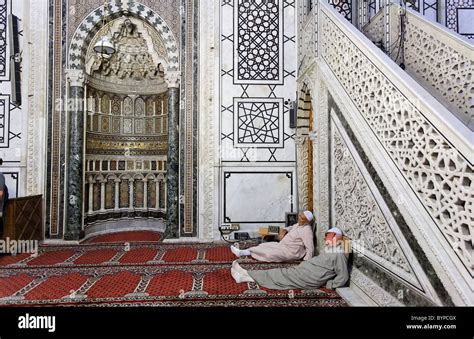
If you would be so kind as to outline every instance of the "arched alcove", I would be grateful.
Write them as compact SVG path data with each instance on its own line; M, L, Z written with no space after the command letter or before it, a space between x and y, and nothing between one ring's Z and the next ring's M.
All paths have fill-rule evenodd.
M148 226L163 229L166 216L166 207L164 193L168 147L168 87L165 81L163 63L167 63L168 55L161 37L149 24L136 18L124 16L113 20L96 33L87 49L85 71L87 82L85 92L87 103L85 153L85 177L90 179L84 184L84 228L86 236L105 230L115 231L124 224L119 220L128 219L128 228L140 227L146 219ZM116 51L110 58L99 57L92 48L103 36L111 33Z
M136 2L130 1L125 5L121 0L110 4L108 11L101 7L92 12L78 27L71 42L68 61L69 93L71 99L78 100L86 97L85 111L78 107L70 113L69 157L68 162L68 195L69 199L66 238L72 239L113 227L98 225L102 222L126 218L130 219L143 218L162 220L158 226L165 230L164 219L177 225L178 149L179 136L177 128L179 111L179 66L178 49L175 38L164 20L150 9ZM92 48L103 35L109 36L115 45L115 52L109 59L96 54ZM102 25L103 13L108 13L106 26ZM112 174L116 177L113 181L108 179ZM167 189L170 181L172 190ZM83 134L87 137L83 143Z

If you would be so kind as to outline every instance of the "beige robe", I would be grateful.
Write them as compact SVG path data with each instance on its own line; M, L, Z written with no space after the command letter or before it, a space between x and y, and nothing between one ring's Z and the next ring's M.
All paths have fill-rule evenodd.
M299 226L297 223L296 225L285 228L288 232L280 242L273 242L263 243L257 246L249 248L252 257L258 261L273 262L281 262L297 260L303 258L303 260L308 260L312 258L314 253L313 232L310 225Z

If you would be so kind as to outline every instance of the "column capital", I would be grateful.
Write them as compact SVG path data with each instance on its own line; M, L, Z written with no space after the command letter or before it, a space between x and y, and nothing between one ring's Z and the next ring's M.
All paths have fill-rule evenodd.
M181 72L179 71L170 71L168 70L165 74L164 78L169 88L179 88L181 77Z
M67 77L69 81L71 87L84 87L85 81L85 77L84 72L83 70L75 69L69 69L67 70L66 71Z

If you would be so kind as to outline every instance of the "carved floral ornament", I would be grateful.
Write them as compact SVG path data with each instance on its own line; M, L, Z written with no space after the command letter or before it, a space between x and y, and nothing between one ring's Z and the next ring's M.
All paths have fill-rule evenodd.
M89 45L86 60L86 72L93 78L119 83L128 83L140 81L145 81L150 85L156 82L161 83L164 81L165 71L168 65L168 54L163 39L153 28L143 21L130 17L123 17L113 21L99 31ZM93 50L94 44L110 29L112 32L112 40L116 48L116 53L109 59L99 57Z

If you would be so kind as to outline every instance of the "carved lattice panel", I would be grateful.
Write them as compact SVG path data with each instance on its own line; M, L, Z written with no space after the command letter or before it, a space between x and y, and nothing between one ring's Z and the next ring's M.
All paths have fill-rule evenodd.
M144 132L144 119L135 119L135 124L134 122L135 128L135 133L138 134L143 134Z
M133 115L133 99L129 97L127 97L124 99L123 106L123 113L125 116L129 116Z
M123 119L123 133L127 134L131 134L132 132L132 119Z
M121 121L122 121L121 118L116 118L114 117L112 121L112 132L115 133L120 133Z
M392 160L447 241L447 247L452 248L471 275L474 273L473 243L474 223L472 219L472 212L474 208L474 166L436 129L433 124L401 90L385 76L384 72L375 65L331 20L323 11L322 16L322 33L323 39L321 49L322 56L372 131L386 151L388 158ZM358 72L348 72L354 69L358 69Z
M143 99L141 98L137 98L135 102L135 116L139 117L143 117L145 114L145 103Z
M158 96L155 101L155 106L156 114L159 115L163 114L164 111L163 96Z
M112 100L112 102L111 111L113 115L121 115L121 101L120 97L116 96L114 96Z
M101 132L105 133L109 133L110 131L110 117L108 116L102 116L101 119Z
M146 104L146 114L147 116L151 116L155 115L155 108L154 110L155 104L154 106L155 101L153 97L151 97L147 99Z

